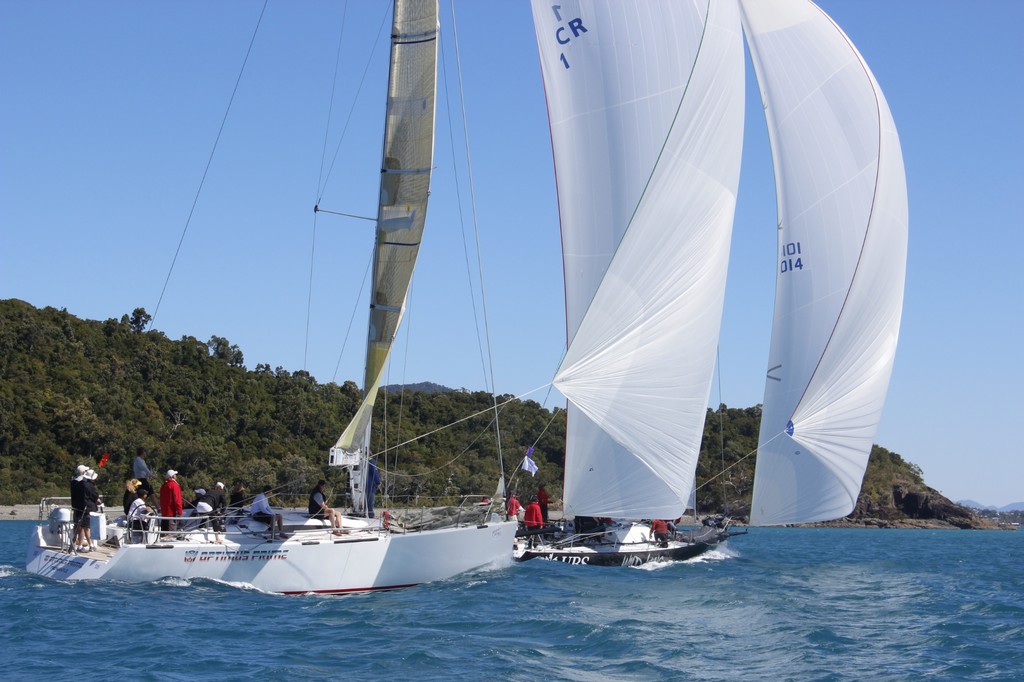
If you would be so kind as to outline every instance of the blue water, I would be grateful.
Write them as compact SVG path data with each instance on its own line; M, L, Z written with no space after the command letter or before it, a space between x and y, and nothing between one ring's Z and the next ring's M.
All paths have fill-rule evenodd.
M63 583L27 574L23 568L30 522L0 522L0 637L4 653L0 679L11 680L115 679L228 680L271 679L562 680L1010 680L1024 677L1024 532L812 529L755 529L704 558L685 563L636 568L573 567L541 560L401 591L344 597L278 596L207 581L167 580L157 584Z

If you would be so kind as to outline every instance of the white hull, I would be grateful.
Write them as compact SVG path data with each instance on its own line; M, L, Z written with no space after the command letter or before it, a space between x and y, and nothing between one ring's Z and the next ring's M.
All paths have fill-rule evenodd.
M185 539L107 547L79 555L62 550L57 536L45 525L36 527L28 550L27 571L62 580L112 580L128 582L148 582L168 578L202 578L249 585L264 591L289 594L310 593L345 593L400 588L445 579L476 569L507 566L511 563L516 523L501 522L398 534L379 528L359 529L338 537L323 529L300 530L286 540L271 540L258 533L228 531L220 545L215 542L213 533L195 532L185 534ZM112 535L116 526L108 526Z

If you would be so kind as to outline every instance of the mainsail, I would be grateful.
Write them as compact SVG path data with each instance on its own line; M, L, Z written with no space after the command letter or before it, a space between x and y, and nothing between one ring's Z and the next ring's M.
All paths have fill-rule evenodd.
M900 324L906 260L908 223L905 179L899 140L887 103L866 63L841 29L816 6L805 0L741 0L743 23L765 105L777 181L779 223L776 301L751 515L753 524L766 525L833 519L850 514L857 499L888 386Z
M402 319L424 227L433 158L438 21L437 0L395 0L388 93L373 266L363 402L330 453L330 465L359 465L368 456L373 408L395 337ZM358 490L358 482L353 476L353 483Z
M676 518L685 508L693 486L718 338L740 162L743 119L743 49L738 11L734 2L550 2L534 0L533 11L548 107L557 182L565 276L568 348L554 383L569 401L564 500L566 514L634 518Z

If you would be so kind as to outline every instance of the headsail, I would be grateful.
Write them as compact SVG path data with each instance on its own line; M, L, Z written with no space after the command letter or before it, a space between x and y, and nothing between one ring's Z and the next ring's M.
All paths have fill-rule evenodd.
M437 0L395 0L389 81L373 271L363 401L354 417L331 451L330 465L357 465L368 453L373 407L395 337L402 318L424 227L433 158L438 21Z
M719 330L739 168L743 119L743 54L738 12L734 2L550 2L534 0L533 11L548 105L557 180L566 284L568 350L554 383L569 400L564 499L566 514L636 518L673 518L681 514L689 498L701 440Z
M856 502L890 378L900 323L904 284L908 224L905 179L899 140L888 106L869 68L847 37L818 7L805 0L741 0L744 27L765 105L777 181L779 222L776 302L751 515L752 523L766 525L833 519L850 514Z

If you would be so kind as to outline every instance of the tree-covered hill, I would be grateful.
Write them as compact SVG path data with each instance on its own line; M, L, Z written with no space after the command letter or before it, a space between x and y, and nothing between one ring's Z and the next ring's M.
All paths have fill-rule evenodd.
M345 489L340 470L326 468L327 453L360 402L360 390L354 382L320 384L307 373L260 365L247 370L242 350L224 338L171 340L158 330L146 331L151 317L141 308L119 319L100 322L79 319L64 310L40 309L14 299L0 301L0 504L33 503L45 495L65 495L72 470L80 463L95 464L109 452L100 487L109 500L119 499L137 447L146 447L153 470L177 469L184 489L240 480L250 489L269 483L299 503L317 478L326 477L336 491ZM418 387L387 386L377 400L373 441L375 452L383 453L389 491L397 500L416 499L424 503L493 491L499 475L498 441L491 423L498 409L505 472L512 472L530 446L541 471L535 480L519 471L510 484L525 494L542 481L555 499L560 497L564 459L565 413L528 401L430 385ZM701 512L729 511L740 518L749 512L761 408L723 408L708 413L698 472L698 505ZM969 527L971 514L926 487L920 470L896 454L875 446L854 518L910 519L942 514L954 525Z
M145 331L151 317L140 308L118 320L88 321L54 308L37 309L19 300L1 300L0 305L0 504L34 502L44 495L66 495L68 480L77 463L97 463L104 453L111 454L101 482L101 491L118 498L138 446L146 447L153 470L177 469L185 487L240 480L250 488L267 483L302 498L318 477L325 476L341 491L340 472L325 468L328 452L358 406L361 391L353 382L321 384L307 373L260 365L247 371L242 351L224 338L170 340L160 331ZM435 497L494 491L499 471L491 394L456 391L442 393L396 392L393 387L378 398L373 445L377 451L428 432L436 433L387 453L387 463L398 473L391 480L393 494ZM532 401L512 401L501 408L503 451L521 453L532 444L551 481L561 480L561 471L554 466L564 443L564 420ZM469 415L478 415L445 429L440 428Z

